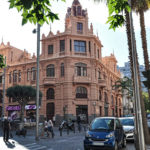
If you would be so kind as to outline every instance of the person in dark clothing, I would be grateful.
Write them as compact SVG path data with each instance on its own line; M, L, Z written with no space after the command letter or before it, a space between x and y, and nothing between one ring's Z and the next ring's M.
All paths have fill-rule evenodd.
M9 137L10 125L10 124L7 118L5 118L3 122L3 140L6 142L8 142Z

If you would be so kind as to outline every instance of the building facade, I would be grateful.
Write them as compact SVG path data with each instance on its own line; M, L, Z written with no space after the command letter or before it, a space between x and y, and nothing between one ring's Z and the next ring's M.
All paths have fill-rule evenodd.
M131 80L131 75L130 62L125 62L123 67L118 67L118 68L123 75L129 77ZM144 92L147 92L147 88L144 86L143 81L145 81L145 79L142 73L144 70L145 72L145 69L143 65L139 65L140 76L142 89Z
M40 115L49 118L56 117L56 121L60 121L65 118L65 119L70 118L75 119L77 115L80 115L81 119L86 122L90 121L97 116L122 116L122 95L116 91L112 90L112 86L120 77L120 73L117 69L117 61L114 55L102 57L102 44L98 37L93 34L93 25L88 26L88 11L83 9L78 0L74 0L71 7L67 11L65 21L65 31L62 33L58 32L54 35L51 30L46 37L43 33L41 42L42 44L42 51L40 57L40 78L39 83L41 92L43 93L42 102L40 108ZM6 70L6 81L5 85L6 89L11 86L17 85L31 85L36 88L36 55L31 56L26 50L23 51L11 46L9 42L6 45L2 42L0 46L0 54L6 57L6 61L7 65ZM14 102L5 97L5 115L11 115L11 113L15 111L20 112L20 107L17 102ZM30 116L30 114L34 114L36 109L34 100L27 105L25 115ZM2 96L2 80L0 81L1 94ZM2 79L3 71L1 69L1 78ZM0 107L2 107L2 103L0 103Z

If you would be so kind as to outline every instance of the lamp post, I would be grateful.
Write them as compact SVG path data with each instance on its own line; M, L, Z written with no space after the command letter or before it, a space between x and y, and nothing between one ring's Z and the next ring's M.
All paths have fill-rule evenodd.
M135 47L136 47L135 44L135 38L133 30L133 26L132 13L132 7L131 10L129 14L130 24L131 37L132 49L131 48L132 52L133 68L133 72L134 86L134 90L135 106L136 122L136 128L138 132L136 132L140 135L138 135L138 139L140 143L138 146L139 146L139 150L143 150L147 149L145 147L145 143L143 130L142 117L141 111L140 96L139 86L138 73L137 66L138 68L137 63L137 59L136 55L137 53ZM129 4L131 7L131 0L129 0Z
M4 108L5 110L4 106L5 108L4 102L5 104L5 79L6 69L6 65L4 68L3 77L2 75L3 87L3 93L2 106L2 117L4 117ZM6 55L5 57L5 66L6 64Z
M37 71L36 86L36 137L35 138L38 142L39 138L39 61L40 47L40 24L37 24L37 31L35 30L33 31L34 33L37 32Z
M94 120L96 116L96 107L95 109L96 105L96 102L93 102L94 112Z

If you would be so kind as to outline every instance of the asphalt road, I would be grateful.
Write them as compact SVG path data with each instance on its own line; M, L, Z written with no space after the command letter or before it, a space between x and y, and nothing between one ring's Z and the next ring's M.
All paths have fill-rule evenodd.
M85 134L83 130L80 134L79 132L75 133L71 132L68 136L66 132L63 132L63 136L61 138L58 131L55 131L55 137L53 140L51 137L49 138L46 137L46 134L43 138L42 136L39 141L35 141L34 131L29 131L28 134L25 138L21 136L19 136L21 137L14 135L13 139L10 139L8 143L4 143L3 141L2 134L0 134L0 150L7 150L11 149L16 150L83 150L83 144L84 134ZM127 147L124 149L122 150L135 150L134 145L133 143L127 143Z

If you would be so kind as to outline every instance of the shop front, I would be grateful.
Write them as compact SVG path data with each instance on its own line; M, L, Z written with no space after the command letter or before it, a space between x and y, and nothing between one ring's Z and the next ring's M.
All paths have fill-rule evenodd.
M25 106L26 114L26 119L32 121L30 122L35 122L36 120L35 121L36 113L36 105L34 104L30 104L32 105L27 105Z
M6 107L6 111L8 111L8 117L12 117L10 118L14 119L18 118L20 113L21 107L18 105L11 105Z

